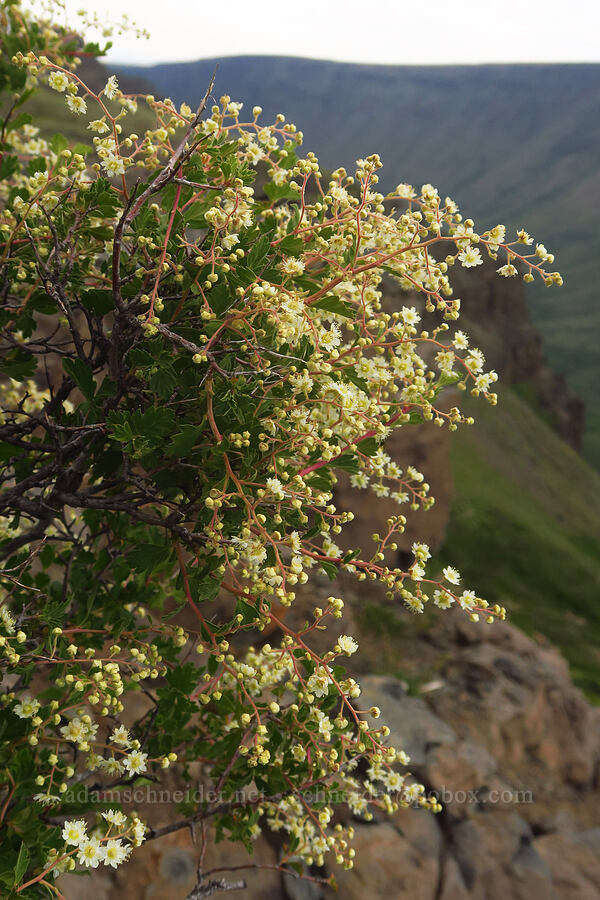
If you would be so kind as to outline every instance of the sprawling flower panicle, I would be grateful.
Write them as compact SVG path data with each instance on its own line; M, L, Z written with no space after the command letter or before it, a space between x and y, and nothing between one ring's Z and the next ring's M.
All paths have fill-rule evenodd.
M561 283L550 253L522 230L509 242L503 224L482 232L431 185L400 185L387 197L378 190L379 157L374 154L324 178L314 153L301 153L302 135L282 114L265 123L259 106L248 112L228 95L200 109L128 93L111 74L98 94L79 77L70 33L46 17L33 29L31 15L16 2L0 5L1 44L13 93L20 95L39 84L59 95L94 147L71 146L61 134L48 140L33 123L8 116L0 185L0 267L5 301L0 313L2 470L0 663L10 675L2 700L5 828L40 815L31 855L21 854L22 823L7 836L16 887L24 899L65 870L119 866L149 835L133 809L109 808L92 821L92 805L71 817L83 786L119 787L154 780L173 763L198 763L217 788L216 802L187 801L182 823L202 819L247 845L266 827L282 834L281 865L335 863L353 867L352 829L333 822L337 802L368 821L376 808L391 811L409 804L438 809L408 772L409 757L390 743L378 708L362 709L360 686L345 669L359 642L338 626L326 652L316 652L314 635L343 615L344 600L321 589L325 580L347 572L361 582L380 582L405 612L454 606L473 620L504 618L502 607L490 608L450 565L440 572L426 544L415 541L407 568L398 565L398 544L411 512L433 506L426 474L389 454L385 441L395 429L422 423L455 430L474 421L443 394L448 385L495 403L496 374L457 323L461 308L451 283L452 266L473 267L500 256L499 274ZM367 551L345 550L340 534L354 515L335 506L338 472L348 472L352 486L398 504ZM302 602L307 621L292 628L285 609ZM390 301L390 282L401 288L401 302Z

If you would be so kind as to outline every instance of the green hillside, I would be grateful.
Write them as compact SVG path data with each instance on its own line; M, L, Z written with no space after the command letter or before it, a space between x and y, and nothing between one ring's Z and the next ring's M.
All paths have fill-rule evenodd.
M596 389L600 319L598 296L600 273L597 220L600 197L600 65L520 65L412 67L343 64L278 57L236 57L220 60L215 94L228 93L248 106L263 105L266 119L281 111L305 133L305 147L316 150L324 166L351 165L356 158L378 151L384 160L383 186L391 189L398 181L433 182L443 194L450 194L475 220L488 225L501 221L510 228L525 226L556 253L556 265L564 275L565 287L559 291L531 290L529 297L534 318L544 337L551 364L568 375L571 385L585 400L588 412L583 453L600 468L600 395ZM156 91L180 101L199 102L218 60L202 60L197 62L122 69L154 84Z
M474 585L491 602L506 605L510 619L528 632L543 634L561 649L569 662L574 680L594 698L600 700L600 476L558 437L511 389L503 388L496 409L481 403L473 404L475 427L459 429L453 437L451 454L455 497L441 562L459 562L465 582Z
M41 89L33 94L21 109L32 115L34 124L40 127L42 135L47 137L57 132L64 134L71 142L82 142L92 147L93 133L85 129L88 119L83 120L69 112L65 104L64 96L48 89ZM142 132L154 125L154 118L151 112L144 104L140 104L136 113L129 116L126 121L130 131L138 130Z

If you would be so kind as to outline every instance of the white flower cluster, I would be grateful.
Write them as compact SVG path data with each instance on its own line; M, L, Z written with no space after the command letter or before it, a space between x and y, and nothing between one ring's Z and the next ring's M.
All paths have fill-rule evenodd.
M84 868L96 868L101 864L108 867L116 868L128 859L133 847L139 847L144 840L147 829L143 822L137 817L129 818L121 811L112 809L102 813L106 826L103 834L99 826L89 835L87 825L84 819L65 821L61 833L64 843L63 851L54 850L48 860L48 866L53 867L55 876L64 871L72 871L75 867L75 860ZM113 829L118 830L115 835Z

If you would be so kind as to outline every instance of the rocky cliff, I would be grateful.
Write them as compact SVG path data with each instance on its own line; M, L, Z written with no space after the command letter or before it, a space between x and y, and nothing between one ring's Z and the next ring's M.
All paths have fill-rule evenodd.
M476 271L456 268L451 275L455 293L462 300L461 326L472 335L474 343L484 351L489 362L499 373L503 384L515 385L562 438L578 452L581 448L584 420L584 402L568 388L565 378L551 369L545 356L541 335L532 323L527 304L523 282L518 278L505 279L496 274L496 264L487 263Z

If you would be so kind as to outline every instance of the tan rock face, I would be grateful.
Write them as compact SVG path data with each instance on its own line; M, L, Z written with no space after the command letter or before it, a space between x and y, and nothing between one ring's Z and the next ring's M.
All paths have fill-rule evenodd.
M336 873L338 893L328 890L324 896L332 899L336 896L345 900L363 900L367 898L388 898L405 897L414 900L427 900L434 897L439 873L439 862L437 829L433 822L427 838L423 839L423 830L408 825L405 834L391 822L360 826L356 828L355 844L358 859L362 860L354 870ZM421 841L416 836L420 831Z
M596 791L600 741L600 711L589 706L581 693L570 683L565 662L556 651L547 646L539 646L510 625L497 623L493 627L475 626L453 615L440 617L431 634L420 643L422 652L436 654L443 647L450 648L450 655L436 668L445 687L426 696L429 708L474 742L486 748L502 765L498 767L508 779L536 792L536 802L555 802L557 788L566 797L580 791Z
M509 897L521 900L536 898L558 899L549 869L535 847L531 831L523 819L514 812L498 811L491 815L481 815L466 819L453 829L451 841L451 851L457 862L470 896L492 900Z
M600 894L600 875L598 861L599 857L598 850L600 838L600 827L586 832L571 834L554 833L543 836L536 841L536 848L548 867L558 896L563 897L571 897L577 900L595 900Z

